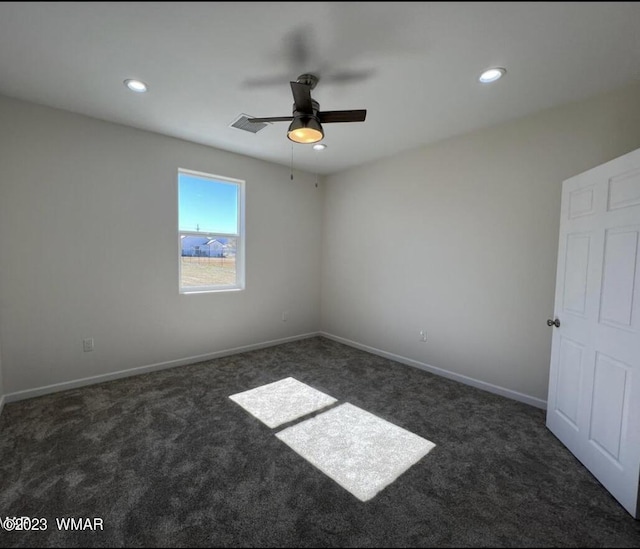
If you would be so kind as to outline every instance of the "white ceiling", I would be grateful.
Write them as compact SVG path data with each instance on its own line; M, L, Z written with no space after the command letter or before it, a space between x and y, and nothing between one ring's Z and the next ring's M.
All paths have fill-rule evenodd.
M640 77L640 3L630 2L77 2L1 2L0 7L0 94L11 96L197 142L286 165L293 159L295 168L325 175L402 151L617 88ZM228 126L241 113L259 117L291 115L293 101L289 82L304 72L315 72L321 80L312 94L323 110L368 109L366 122L324 125L327 150L315 153L309 145L293 145L286 137L287 122L273 123L255 135ZM507 76L498 82L487 86L476 81L481 70L494 66L507 67ZM138 78L148 83L151 91L139 96L123 87L125 78ZM344 73L361 78L331 80Z

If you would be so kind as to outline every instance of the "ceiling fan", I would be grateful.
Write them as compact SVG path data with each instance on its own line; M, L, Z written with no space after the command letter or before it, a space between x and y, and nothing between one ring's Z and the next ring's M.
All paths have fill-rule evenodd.
M306 144L316 143L324 137L322 123L363 122L366 117L366 109L334 111L320 111L319 103L311 98L311 91L318 84L318 77L312 74L301 74L295 82L290 82L294 100L292 116L260 118L249 118L247 122L256 123L264 123L284 121L291 121L287 134L288 139L297 143Z

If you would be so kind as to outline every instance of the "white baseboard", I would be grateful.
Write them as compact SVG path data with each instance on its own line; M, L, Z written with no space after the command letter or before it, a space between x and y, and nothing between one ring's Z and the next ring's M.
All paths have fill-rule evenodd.
M133 368L116 372L89 377L11 393L0 396L0 414L4 404L66 390L161 370L200 362L212 359L270 347L290 342L321 336L358 349L450 379L546 410L546 401L538 398L429 365L424 363L324 332L314 332L295 336L253 344L185 358Z
M349 340L335 335L320 331L319 335L335 341L382 357L404 364L418 368L428 372L496 394L546 410L547 404L545 400L485 382L460 374L452 372L424 363Z
M188 365L212 359L251 351L318 336L320 332L315 332L243 346L169 361L129 369L50 385L6 394L0 402L13 402L62 391L122 378L134 376L179 366Z

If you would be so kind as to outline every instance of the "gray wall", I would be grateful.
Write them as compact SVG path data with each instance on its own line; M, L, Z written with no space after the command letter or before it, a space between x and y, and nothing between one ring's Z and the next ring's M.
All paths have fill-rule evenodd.
M315 188L315 176L299 173L292 182L287 168L175 139L0 96L0 338L5 394L272 341L294 337L318 330L319 313L322 188ZM178 287L177 186L178 167L246 180L246 291L180 296ZM95 338L95 351L84 354L81 341L86 337ZM282 322L282 310L289 311L288 322ZM137 250L130 243L136 241L145 244Z
M442 142L336 175L327 179L325 190L321 330L333 336L423 365L429 366L528 396L543 406L547 396L551 333L544 321L553 314L561 189L562 180L640 147L640 85L636 84L613 93ZM419 330L427 329L427 343L419 342Z

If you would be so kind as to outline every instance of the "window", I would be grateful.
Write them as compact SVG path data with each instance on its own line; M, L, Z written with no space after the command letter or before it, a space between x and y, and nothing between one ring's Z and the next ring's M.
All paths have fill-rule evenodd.
M185 293L242 289L244 285L244 245L243 224L244 181L230 179L202 173L180 169L178 173L178 220L179 238L180 292Z

